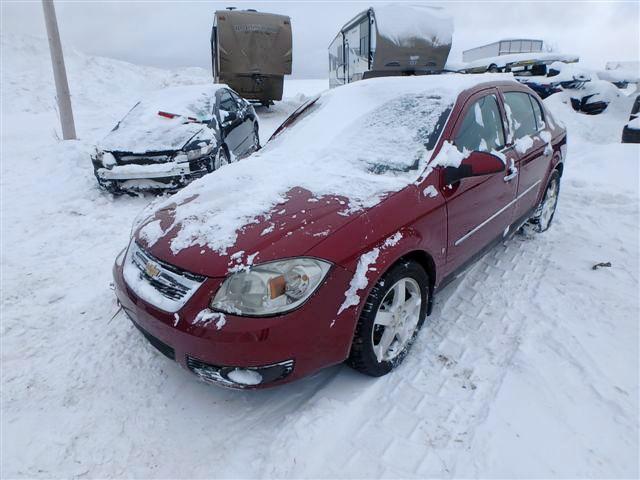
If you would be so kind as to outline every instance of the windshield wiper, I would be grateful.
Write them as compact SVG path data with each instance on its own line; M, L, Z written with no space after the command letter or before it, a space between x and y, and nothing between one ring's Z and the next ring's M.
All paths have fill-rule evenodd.
M320 97L320 94L314 98L306 102L299 107L279 126L271 136L268 141L270 141L274 138L290 125L301 115L317 102Z

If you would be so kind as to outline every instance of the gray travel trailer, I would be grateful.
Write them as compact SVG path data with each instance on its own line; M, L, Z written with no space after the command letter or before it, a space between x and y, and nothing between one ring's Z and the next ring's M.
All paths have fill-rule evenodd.
M290 18L286 16L249 10L239 10L229 9L215 12L214 22L211 37L212 67L214 82L226 84L246 99L267 105L282 99L284 76L291 74L292 62L292 35Z
M451 48L453 29L453 19L439 7L415 5L388 5L372 7L360 13L342 27L329 46L329 76L331 88L363 79L378 76L421 75L442 72Z

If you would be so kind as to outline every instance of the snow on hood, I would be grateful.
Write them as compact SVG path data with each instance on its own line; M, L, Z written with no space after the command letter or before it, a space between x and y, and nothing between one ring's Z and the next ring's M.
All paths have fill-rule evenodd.
M143 153L151 151L162 151L177 150L181 148L193 137L206 128L202 123L188 121L186 117L190 117L203 121L210 120L213 116L213 110L215 103L215 92L225 86L218 84L205 84L166 88L152 93L136 104L118 124L103 140L100 145L101 149L109 151L119 151L135 153ZM180 115L180 117L168 118L158 115L159 111Z
M453 19L442 8L423 5L386 5L373 7L378 34L388 39L399 46L411 45L415 38L430 39L434 46L448 45L452 44L453 26Z
M168 243L173 254L193 246L206 247L221 254L234 245L245 226L258 222L267 224L276 206L291 201L291 192L298 187L317 199L338 198L342 207L341 216L351 216L377 204L390 193L398 191L417 180L425 170L435 143L432 133L446 120L450 108L461 91L480 83L513 78L501 74L463 75L452 74L435 76L378 78L354 83L324 93L309 109L260 151L246 159L223 168L194 182L175 195L157 204L156 210L170 211L171 221L153 238ZM280 232L270 232L275 238Z

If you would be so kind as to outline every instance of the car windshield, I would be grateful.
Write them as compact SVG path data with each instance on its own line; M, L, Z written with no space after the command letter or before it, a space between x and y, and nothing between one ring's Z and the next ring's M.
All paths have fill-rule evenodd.
M350 124L330 145L334 155L340 155L343 162L348 162L372 173L379 174L391 174L404 173L419 169L426 161L427 153L433 149L451 110L452 104L450 97L446 101L441 95L419 94L407 94L395 98L368 113ZM272 137L293 137L305 130L304 124L313 117L323 115L323 105L321 97L316 97L297 109L276 131Z
M213 108L215 103L215 89L210 85L204 86L190 86L169 88L152 93L141 100L130 110L120 122L120 126L141 122L165 124L167 120L173 120L179 123L194 121L209 121L212 117Z

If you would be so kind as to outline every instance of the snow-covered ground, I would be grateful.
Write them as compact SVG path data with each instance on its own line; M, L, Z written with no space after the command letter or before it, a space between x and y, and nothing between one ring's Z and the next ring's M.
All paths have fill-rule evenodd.
M639 279L639 146L618 143L631 103L624 96L602 115L593 117L575 113L555 95L545 102L568 127L571 142L554 226L542 236L519 236L493 250L440 296L412 351L398 371L380 379L367 378L340 365L293 384L265 391L230 391L204 384L153 349L118 311L110 286L112 261L128 240L131 222L151 198L113 198L98 191L88 154L92 147L134 103L140 94L164 86L208 82L208 72L194 68L170 72L66 51L80 141L60 142L46 42L37 39L2 35L2 124L0 180L2 225L1 418L1 477L426 477L638 477ZM285 80L285 100L268 110L259 108L263 141L302 100L327 87L327 80ZM610 268L591 269L598 262L611 262Z

